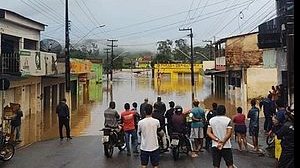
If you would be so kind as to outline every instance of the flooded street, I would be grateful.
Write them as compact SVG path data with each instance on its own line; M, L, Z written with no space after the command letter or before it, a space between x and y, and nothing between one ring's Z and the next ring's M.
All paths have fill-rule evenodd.
M153 104L156 100L157 96L162 96L162 101L166 104L167 110L169 106L168 102L172 100L177 105L181 105L185 110L191 108L192 97L190 81L190 77L178 78L178 80L171 80L170 78L164 77L158 80L156 79L152 79L150 73L146 74L138 74L127 72L118 72L113 75L112 93L110 85L106 80L101 84L90 86L89 94L90 100L90 104L82 104L83 101L79 101L78 109L72 111L71 132L72 136L93 135L98 135L100 130L104 124L104 118L103 113L105 109L107 109L109 102L113 99L116 103L116 110L122 113L124 104L127 102L131 104L134 102L138 102L138 110L140 104L143 103L144 98L149 98L149 103ZM235 105L226 100L218 98L211 94L211 82L210 77L204 77L202 78L196 78L195 83L196 89L195 98L199 100L202 107L206 109L211 108L211 104L215 102L219 104L225 104L228 110L228 115L231 116L235 113ZM43 140L58 138L58 126L57 119L53 116L51 127L44 130L43 135Z

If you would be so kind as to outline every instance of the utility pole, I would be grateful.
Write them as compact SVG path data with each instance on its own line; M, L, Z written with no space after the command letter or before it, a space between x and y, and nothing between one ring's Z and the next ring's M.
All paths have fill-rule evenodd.
M66 88L66 92L69 92L70 90L70 57L69 40L70 42L69 35L69 27L70 29L69 25L68 10L68 0L66 0L65 3L66 3L65 10L66 10L65 13L65 76Z
M209 46L210 50L209 55L210 61L212 58L213 53L212 46L212 40L203 40L203 42L209 42L210 44L210 48Z
M195 83L194 80L194 54L193 49L194 51L193 46L193 33L192 28L186 28L188 29L184 28L186 29L179 29L179 31L190 31L190 34L189 34L191 42L191 54L190 58L191 57L190 61L191 69L191 77L192 93L192 101L194 101L195 84L193 83Z
M116 45L114 45L114 42L117 42L119 40L110 40L108 39L107 41L111 42L111 45L108 45L106 46L111 47L111 58L110 73L110 77L111 75L110 79L111 83L113 80L113 59L114 61L113 48L115 47L119 47Z
M107 48L103 49L107 51L105 51L106 55L106 65L107 65L106 69L107 81L109 80L109 68L108 63L109 65L108 61L109 63L109 55L108 55L110 52L110 48Z

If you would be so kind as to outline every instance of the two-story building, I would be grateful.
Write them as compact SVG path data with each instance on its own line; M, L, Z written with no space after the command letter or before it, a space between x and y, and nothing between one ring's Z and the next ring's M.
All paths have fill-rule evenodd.
M64 96L57 93L64 93L64 84L56 82L52 87L52 91L49 90L45 83L49 83L50 80L46 81L49 76L57 75L57 58L56 54L43 52L40 51L40 32L45 30L45 24L33 20L11 11L3 9L0 9L0 51L1 59L0 73L1 78L9 79L10 85L8 89L1 92L1 117L5 131L9 132L9 117L5 114L3 109L10 106L11 103L16 103L21 105L21 109L23 113L21 131L21 145L29 144L40 140L44 131L43 131L49 117L45 112L57 105L58 99ZM50 102L51 106L47 106Z
M270 91L271 86L277 84L277 72L275 68L263 68L263 55L262 51L258 48L257 43L257 32L254 32L225 38L218 40L215 44L215 52L216 56L215 63L215 69L205 72L206 75L213 75L214 77L215 88L214 89L217 96L229 98L237 106L241 106L247 109L249 100L253 98L263 97L267 96L269 89Z
M294 91L294 20L294 0L276 0L277 12L277 17L260 25L259 24L258 44L259 48L263 50L263 60L265 68L277 68L278 77L277 75L278 82L277 85L282 85L284 102L287 106L288 102L288 98L293 103Z

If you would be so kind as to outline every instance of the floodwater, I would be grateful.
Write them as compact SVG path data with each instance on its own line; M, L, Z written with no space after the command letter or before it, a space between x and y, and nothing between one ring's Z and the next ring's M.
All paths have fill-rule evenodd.
M116 109L118 112L122 112L125 103L129 103L138 102L138 110L140 104L144 102L144 98L149 98L149 103L153 104L156 100L157 96L160 96L168 109L169 107L169 101L174 101L176 105L181 105L186 110L191 108L192 100L191 82L189 77L182 78L178 78L178 80L172 80L167 77L163 77L160 79L152 79L150 73L138 74L127 72L118 72L113 75L113 80L112 85L105 80L100 84L90 86L88 94L89 94L90 100L88 104L82 104L78 105L78 109L72 111L71 122L71 136L95 135L99 135L99 130L104 126L104 118L103 111L108 108L108 103L112 100L116 102ZM227 111L227 115L232 116L235 112L235 104L230 101L215 97L211 92L211 82L210 77L203 77L199 78L195 78L195 98L199 100L202 108L210 109L213 102L220 104L225 104ZM50 139L58 137L58 126L57 119L52 119L51 127L43 130L43 140Z

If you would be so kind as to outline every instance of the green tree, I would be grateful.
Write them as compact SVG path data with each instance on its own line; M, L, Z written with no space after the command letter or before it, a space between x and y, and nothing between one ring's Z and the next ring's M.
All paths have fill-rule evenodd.
M172 59L172 46L173 42L172 41L167 39L168 40L162 41L157 42L158 47L157 48L157 52L156 56L153 61L156 63L167 63L171 61Z
M187 45L186 40L182 39L180 39L175 41L175 45L176 49L175 48L173 52L174 58L177 61L188 62L189 60L189 59L186 55L188 55L190 56L190 47ZM185 55L183 53L187 54Z

